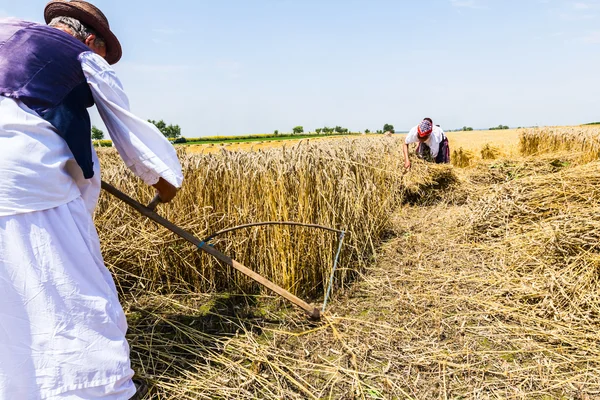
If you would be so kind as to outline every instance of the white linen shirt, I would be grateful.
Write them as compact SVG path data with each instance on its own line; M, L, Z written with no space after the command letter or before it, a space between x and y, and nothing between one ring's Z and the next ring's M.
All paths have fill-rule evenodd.
M0 216L5 216L51 209L67 203L81 196L89 212L93 213L100 191L100 165L95 151L92 146L95 176L91 179L84 179L83 174L66 143L57 133L54 127L18 100L0 96ZM180 164L173 146L155 126L137 117L130 112L128 99L119 80L111 66L100 56L90 51L81 54L79 58L84 74L92 92L97 108L107 128L114 145L128 168L149 185L156 184L161 177L176 187L181 187L183 177Z
M445 136L444 131L440 127L434 126L432 132L429 137L424 143L428 145L431 151L431 155L434 159L438 155L440 143L444 140ZM405 143L408 144L415 143L419 143L418 136L418 126L416 126L411 129L406 137Z

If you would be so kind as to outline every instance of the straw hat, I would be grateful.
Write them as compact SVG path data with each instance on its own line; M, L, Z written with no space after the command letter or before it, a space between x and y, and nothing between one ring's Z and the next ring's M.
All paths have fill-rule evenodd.
M109 23L105 15L96 7L86 1L78 0L52 0L46 6L44 12L44 16L46 23L57 17L71 17L76 19L88 26L97 32L99 36L105 40L107 53L105 58L109 64L114 64L118 62L122 55L122 49L119 41L110 28Z

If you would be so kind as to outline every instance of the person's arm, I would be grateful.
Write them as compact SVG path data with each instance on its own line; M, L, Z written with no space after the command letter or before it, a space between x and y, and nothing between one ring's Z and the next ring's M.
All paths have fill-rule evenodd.
M167 203L174 197L183 180L182 170L173 145L167 140L155 126L134 115L130 111L128 99L117 76L112 68L105 60L92 52L86 52L79 56L85 76L90 87L100 115L108 130L111 138L126 166L147 184L155 187L162 201Z
M409 157L409 144L405 143L404 143L403 147L404 161L404 166L406 169L410 169L411 165L411 163Z
M406 169L410 169L411 165L411 163L409 157L409 145L412 143L416 143L418 142L417 133L417 127L413 127L409 132L406 137L403 147L404 162L404 166Z

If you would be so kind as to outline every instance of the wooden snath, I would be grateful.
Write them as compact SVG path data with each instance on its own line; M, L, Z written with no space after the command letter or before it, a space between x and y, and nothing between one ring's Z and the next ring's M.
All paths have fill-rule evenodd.
M102 181L101 185L103 189L132 207L145 216L168 229L177 235L191 243L198 248L237 270L274 292L306 311L311 318L316 319L320 319L320 310L302 300L296 296L226 255L220 252L194 236L190 233L179 227L157 214L154 209L160 202L159 198L155 197L149 205L145 206L133 199L106 182Z

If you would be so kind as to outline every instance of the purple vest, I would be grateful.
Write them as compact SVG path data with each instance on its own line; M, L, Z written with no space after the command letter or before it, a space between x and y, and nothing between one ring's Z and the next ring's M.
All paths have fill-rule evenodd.
M94 102L91 91L87 83L78 57L81 53L91 51L87 46L68 34L51 27L13 19L0 19L0 95L20 100L44 119L53 125L57 132L66 142L87 179L94 176L91 146L91 124L87 108L93 106Z

